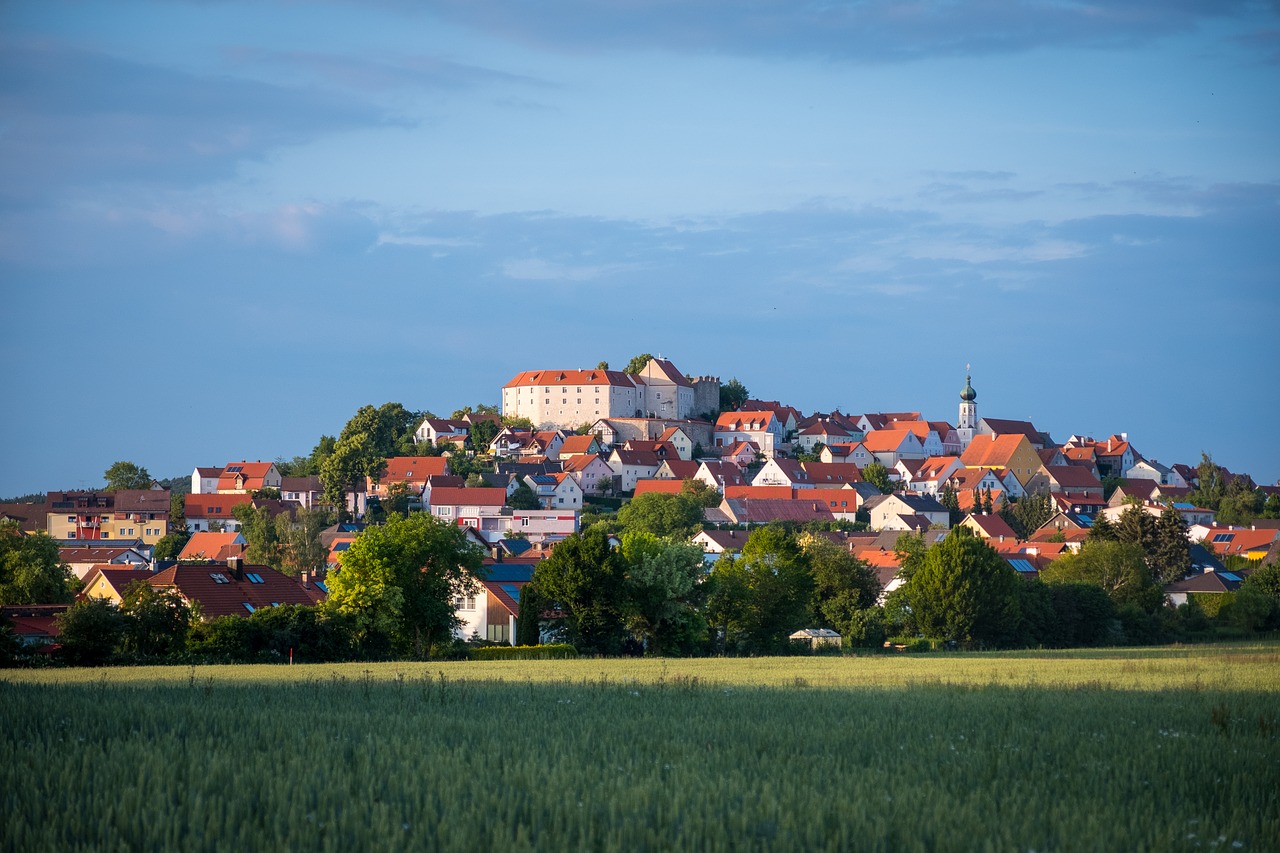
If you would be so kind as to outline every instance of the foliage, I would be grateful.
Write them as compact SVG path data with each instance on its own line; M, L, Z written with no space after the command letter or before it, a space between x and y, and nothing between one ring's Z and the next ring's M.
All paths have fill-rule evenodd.
M424 513L414 513L407 518L391 517L384 526L364 529L343 556L341 570L329 575L326 608L353 618L357 640L387 636L397 652L423 658L434 644L447 640L457 622L453 601L455 596L473 588L483 571L480 551L468 543L461 529Z
M948 510L949 516L949 526L953 527L963 521L964 515L959 506L958 495L954 487L949 483L944 485L939 497L939 503Z
M536 585L531 582L524 585L520 590L516 628L514 640L517 646L537 646L540 642L542 603L542 599Z
M248 616L225 616L192 626L188 639L188 649L193 656L217 661L248 662L286 662L292 657L298 663L343 661L356 657L358 649L352 643L354 628L350 617L325 608L306 605L281 605L276 607L260 608ZM378 654L386 648L373 643L360 650L367 654Z
M867 627L865 611L874 607L882 589L875 572L864 561L824 537L805 532L798 537L797 542L809 564L814 584L812 610L824 627L830 627L845 637L851 637L858 628L864 636Z
M721 493L703 481L696 479L687 479L682 482L680 494L691 498L704 508L712 508L717 507L721 504L723 499Z
M582 651L594 654L617 654L622 650L624 641L623 620L625 608L625 559L611 548L607 533L596 526L582 533L573 534L558 544L549 557L538 564L534 571L533 582L547 607L563 613L560 624L569 642Z
M106 491L116 491L130 489L147 489L153 480L146 468L141 467L130 461L116 461L103 473L106 481Z
M506 505L514 509L525 510L535 510L542 507L537 496L527 483L521 481L517 487L506 499Z
M114 652L125 629L125 620L113 603L101 598L87 598L75 603L65 612L55 618L59 631L60 656L69 663L81 666L97 666L106 662Z
M17 522L10 519L0 520L0 605L43 604L55 604L71 602L76 582L68 567L60 559L57 543L45 533L24 534Z
M1087 535L1087 541L1118 541L1119 535L1114 524L1105 512L1099 512L1092 518L1092 524Z
M328 550L320 540L321 533L333 523L333 515L326 510L317 508L298 508L291 519L288 513L282 513L275 518L275 536L279 559L278 570L290 576L297 576L305 573L325 569L328 557Z
M634 498L619 510L617 518L623 529L633 532L646 532L662 537L686 538L695 534L701 526L704 514L703 507L696 499L685 494L647 493Z
M1157 524L1155 518L1151 515L1139 504L1129 504L1120 515L1116 525L1116 536L1119 541L1137 545L1144 555L1150 554L1155 546Z
M386 469L385 456L378 451L375 444L367 433L358 433L351 435L345 435L336 442L332 451L320 465L320 475L326 501L344 511L346 506L346 494L357 490L367 477L378 482Z
M1167 584L1183 579L1191 571L1190 544L1188 534L1188 527L1182 514L1169 501L1156 522L1156 527L1151 550L1147 554L1148 562L1157 578L1163 583Z
M705 635L705 625L699 612L699 582L704 572L703 552L695 545L663 539L646 532L627 532L622 537L620 555L625 562L625 621L628 628L649 654L658 655L693 651L690 647Z
M750 392L742 382L734 377L720 386L720 401L719 406L721 412L734 411L739 409L750 397Z
M561 660L577 658L579 652L570 644L556 643L558 644L540 644L509 646L489 646L473 649L470 654L471 659L482 661L489 660Z
M636 375L640 374L648 363L654 357L648 353L643 353L633 357L623 369L623 373L630 375Z
M1154 613L1163 603L1163 591L1155 581L1139 546L1131 542L1095 540L1086 542L1077 554L1067 554L1054 561L1041 572L1041 579L1048 583L1087 583L1101 588L1119 608L1130 604L1147 613Z
M953 528L946 538L928 550L920 567L911 577L908 594L911 607L926 637L969 644L996 645L1009 642L1018 620L1018 579L1014 570L999 554L965 527Z
M164 656L178 652L184 648L191 621L190 610L180 595L173 589L159 589L141 580L132 581L123 593L120 613L124 618L124 628L121 640L121 651L144 657Z
M1028 494L1014 502L1005 504L1004 510L999 515L1013 528L1019 539L1027 539L1056 513L1056 508L1052 499L1047 492L1040 491Z
M232 509L232 514L240 523L240 533L248 543L244 556L247 563L267 565L279 571L282 563L280 545L276 523L267 507L257 507L250 503L236 505Z
M721 557L714 566L709 581L707 617L725 651L754 654L782 651L788 647L790 633L807 626L814 585L807 560L794 539L781 526L771 525L752 531L739 558Z
M872 461L862 469L862 479L876 487L883 494L889 494L893 492L893 484L884 465L877 461Z

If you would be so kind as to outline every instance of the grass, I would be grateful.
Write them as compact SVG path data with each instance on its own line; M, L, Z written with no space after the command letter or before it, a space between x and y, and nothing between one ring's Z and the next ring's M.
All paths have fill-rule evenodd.
M664 661L599 660L273 667L224 667L22 671L0 674L0 846L10 850L149 849L663 849L1078 850L1275 849L1280 833L1280 646L1238 646L1064 653Z

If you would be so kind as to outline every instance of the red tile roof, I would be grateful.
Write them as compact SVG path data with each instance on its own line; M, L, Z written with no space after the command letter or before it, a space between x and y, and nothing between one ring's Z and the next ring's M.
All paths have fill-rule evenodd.
M424 483L428 477L435 475L445 475L449 474L447 457L439 456L429 456L419 457L388 457L386 471L379 482L386 484L397 482Z
M714 428L718 431L744 432L767 430L776 417L773 411L735 411L722 413L718 418Z
M237 532L195 532L190 538L178 556L178 560L220 560L224 561L230 557L242 556L247 547L242 544L245 538Z
M963 465L970 467L1009 467L1009 463L1013 455L1024 442L1030 447L1028 440L1021 434L1010 434L1006 435L975 436L960 458Z
M296 579L290 578L267 566L245 564L238 580L234 570L221 563L208 563L200 565L178 565L150 576L149 583L158 588L174 588L189 602L200 602L203 618L207 620L226 615L248 616L250 611L278 604L312 604L311 598ZM261 579L261 583L253 581L251 577Z
M683 481L671 479L638 479L635 484L634 497L650 493L679 494L683 487Z
M620 371L606 370L534 370L519 373L503 387L506 388L524 386L535 386L604 385L628 387L637 387L632 377Z

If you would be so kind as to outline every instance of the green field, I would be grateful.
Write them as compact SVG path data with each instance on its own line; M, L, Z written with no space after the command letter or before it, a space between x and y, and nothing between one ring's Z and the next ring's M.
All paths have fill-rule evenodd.
M1275 850L1280 842L1280 647L1275 644L1058 653L682 660L623 660L12 671L0 674L0 845L10 850L121 849L184 850L563 849L1202 850Z

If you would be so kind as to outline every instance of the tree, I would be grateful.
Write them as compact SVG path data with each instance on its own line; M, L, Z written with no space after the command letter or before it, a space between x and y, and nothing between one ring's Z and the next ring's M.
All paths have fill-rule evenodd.
M645 367L653 357L650 353L642 353L632 358L623 370L624 373L630 375L637 375L642 372Z
M1118 541L1118 533L1114 524L1104 510L1094 516L1091 526L1087 535L1087 541Z
M1137 545L1144 555L1150 554L1154 547L1156 535L1156 520L1140 504L1132 503L1127 506L1121 514L1116 525L1116 534L1119 541Z
M1155 612L1163 604L1163 591L1156 583L1145 561L1142 548L1133 542L1096 540L1086 542L1077 554L1067 554L1054 561L1041 572L1040 577L1045 583L1088 583L1103 589L1118 607L1132 605L1147 613Z
M153 559L157 561L165 561L176 560L191 537L184 531L179 533L170 533L157 541L153 549Z
M288 513L282 513L275 518L275 536L280 558L279 570L290 576L298 576L308 572L322 570L327 562L328 550L321 542L320 535L331 523L332 515L323 509L299 508L291 519Z
M125 622L115 605L106 599L90 597L77 602L55 619L59 632L60 655L71 664L83 666L96 666L105 663L114 652L125 629Z
M152 478L145 468L141 467L130 461L116 461L104 473L107 491L116 491L130 489L147 489L152 482Z
M702 480L692 479L687 479L682 482L680 494L691 498L704 508L710 508L717 507L721 504L723 499L721 494Z
M601 360L596 366L596 370L609 370L609 362Z
M634 498L618 511L617 520L624 529L631 532L647 532L662 537L685 538L694 535L701 525L704 514L703 506L694 498L683 494L647 493Z
M1056 508L1050 495L1043 490L1025 495L1014 503L1005 505L1000 516L1011 526L1020 539L1027 539L1056 513Z
M1187 525L1182 513L1173 506L1172 502L1168 502L1157 521L1152 549L1148 553L1148 561L1156 577L1163 583L1167 584L1182 580L1191 571L1190 545Z
M720 411L722 412L738 410L750 397L750 393L744 384L735 377L720 386Z
M363 432L338 439L333 449L320 466L320 474L326 500L339 509L340 515L346 515L346 493L357 491L367 476L378 482L386 469L386 457L378 451L369 436Z
M506 500L506 505L514 509L529 510L533 510L542 508L538 498L531 488L522 481Z
M861 472L863 480L875 486L883 494L889 494L893 492L893 484L884 465L877 461L871 461Z
M489 404L477 404L473 406L466 406L460 409L453 411L450 416L450 420L462 420L469 415L485 415L500 416L501 412L498 406Z
M727 650L751 654L777 652L788 648L790 633L803 627L809 619L814 583L807 560L795 541L781 526L771 525L753 531L744 546L740 557L735 560L718 560L713 568L709 586L708 619L720 629Z
M526 584L519 590L515 643L519 646L539 645L541 637L541 620L542 606L541 597L535 584L531 582Z
M367 435L372 453L385 457L415 455L414 434L423 417L419 413L407 410L401 403L389 402L377 408L370 405L362 406L344 427L338 438L339 444L344 439L360 435Z
M397 652L424 657L434 645L448 640L458 622L454 606L454 597L472 590L483 575L482 553L466 539L462 529L424 513L414 513L405 519L393 515L383 526L364 529L344 555L341 569L329 575L326 607L352 618L358 639L388 638Z
M163 656L181 651L184 647L191 620L190 610L180 595L173 589L159 589L141 580L135 580L124 590L120 612L124 619L121 647L126 652L142 656Z
M57 604L72 601L75 580L69 569L61 560L56 542L43 532L25 535L15 520L0 520L0 605Z
M954 641L966 644L999 645L1010 640L1018 624L1018 578L1014 569L994 550L965 527L953 528L946 538L928 550L921 566L909 582L909 602L924 634L931 638Z
M248 563L267 565L278 570L281 565L281 550L275 522L269 510L265 507L258 507L251 503L235 505L232 509L232 514L240 523L240 533L248 543L244 556Z
M949 511L949 526L953 527L959 524L963 520L964 515L959 506L958 495L954 487L949 482L943 487L938 501Z
M583 652L598 654L617 654L622 650L625 639L623 620L626 603L625 595L626 561L611 548L606 531L595 527L583 533L574 534L559 543L547 559L540 562L535 569L533 580L540 597L549 607L562 613L561 625L567 640Z
M865 610L874 607L882 589L876 574L867 563L824 537L806 533L799 536L797 541L809 564L814 584L812 609L820 619L843 636L851 637L856 633L865 633Z
M623 533L620 554L625 563L625 620L628 628L649 654L660 655L674 650L689 651L689 647L705 631L696 607L696 592L705 567L702 549L695 545L666 540L645 532Z
M419 493L407 482L402 481L389 484L381 502L384 510L389 514L395 514L403 517L409 515L411 502Z

